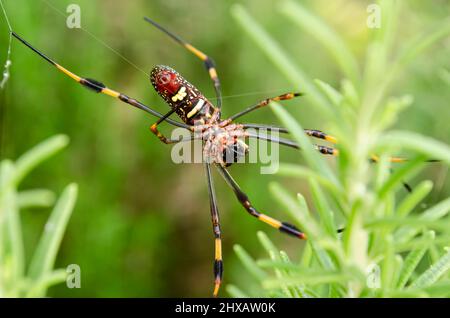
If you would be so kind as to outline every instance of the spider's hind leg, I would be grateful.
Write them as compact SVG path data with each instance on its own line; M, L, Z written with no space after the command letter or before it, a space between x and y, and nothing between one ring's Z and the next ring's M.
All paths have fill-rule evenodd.
M236 196L239 201L249 214L263 222L285 233L298 238L302 239L306 239L306 234L302 232L297 228L293 225L285 222L282 222L260 212L254 208L249 199L247 195L241 190L239 186L229 173L226 168L218 164L217 165L219 171L227 183L233 190Z

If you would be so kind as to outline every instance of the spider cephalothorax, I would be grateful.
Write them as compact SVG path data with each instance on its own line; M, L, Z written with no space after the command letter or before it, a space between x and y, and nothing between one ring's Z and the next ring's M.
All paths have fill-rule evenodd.
M227 124L223 122L221 123L213 124L201 129L201 138L204 142L203 151L203 157L205 162L212 163L217 163L223 165L228 166L244 157L248 150L248 147L244 140L246 134L242 125L236 124Z

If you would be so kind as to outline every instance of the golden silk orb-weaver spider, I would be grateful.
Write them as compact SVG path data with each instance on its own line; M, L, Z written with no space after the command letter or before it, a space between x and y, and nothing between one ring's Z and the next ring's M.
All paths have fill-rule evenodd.
M265 99L225 119L221 119L222 98L220 81L212 58L149 18L144 19L160 30L197 57L204 63L215 90L217 101L216 105L210 102L198 89L170 67L159 65L153 68L150 75L150 81L157 92L170 107L170 111L163 114L149 107L138 100L110 88L96 80L79 76L59 64L37 49L16 33L11 30L13 36L64 74L92 91L113 97L125 103L140 109L158 118L156 122L150 126L150 130L162 142L166 144L172 144L197 139L202 141L205 167L209 196L211 216L215 241L214 280L213 296L218 296L223 274L222 239L218 209L211 170L212 166L216 167L220 174L231 188L239 202L250 215L272 227L299 239L305 239L306 235L292 224L280 221L265 214L256 209L247 196L230 174L227 167L248 152L248 145L241 139L250 138L260 139L299 149L298 145L290 140L262 134L255 133L253 129L262 129L284 133L289 133L285 128L258 124L238 123L235 120L274 101L290 100L303 94L291 92ZM164 136L157 128L163 122L188 130L191 138L172 139ZM309 136L333 143L337 142L336 138L319 130L311 129L306 129L305 133ZM326 155L338 156L338 151L333 148L320 145L314 145L319 152ZM177 114L182 122L169 118L173 113ZM392 161L402 161L402 158L392 158Z

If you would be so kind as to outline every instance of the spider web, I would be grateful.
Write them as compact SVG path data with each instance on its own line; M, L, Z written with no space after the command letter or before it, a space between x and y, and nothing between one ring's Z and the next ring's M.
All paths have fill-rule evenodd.
M10 76L10 72L9 71L12 64L11 57L12 36L12 28L11 26L7 15L2 0L0 0L0 5L7 24L9 31L9 41L7 50L7 54L6 61L4 65L4 71L3 69L2 79L0 82L0 89L4 88Z

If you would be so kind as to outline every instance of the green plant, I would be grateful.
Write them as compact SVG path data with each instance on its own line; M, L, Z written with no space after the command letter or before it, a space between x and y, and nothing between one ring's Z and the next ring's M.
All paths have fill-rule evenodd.
M53 269L56 256L65 230L76 200L77 192L77 184L69 184L63 191L56 203L54 193L46 189L18 190L20 183L37 165L63 148L68 144L68 138L62 135L52 137L31 149L14 162L7 159L0 161L0 297L44 297L48 287L63 282L66 278L66 269ZM21 209L33 207L50 207L54 204L53 210L46 224L37 246L27 266L24 250L20 211Z
M320 80L311 81L306 74L266 31L249 14L242 6L236 5L231 12L238 23L294 86L306 92L306 100L320 110L325 122L330 122L330 130L338 139L339 158L335 169L331 168L325 159L315 152L298 121L277 103L272 104L272 110L302 149L301 156L307 165L280 164L279 175L307 179L312 195L312 204L308 205L302 195L293 196L278 183L271 184L270 190L280 204L306 233L309 237L299 262L291 261L285 252L281 251L261 232L257 236L270 258L256 261L240 246L235 246L235 252L262 289L256 289L248 293L233 285L227 287L231 296L332 297L369 297L450 296L450 278L448 272L450 265L450 219L448 213L450 209L450 197L427 209L419 205L434 187L431 181L424 180L402 199L398 192L404 191L403 181L411 178L425 165L424 160L431 158L440 160L442 165L450 165L450 149L448 145L416 133L390 130L402 110L412 103L412 96L389 96L396 76L422 52L450 33L450 19L446 19L394 51L396 28L401 3L397 1L379 1L383 18L382 28L372 30L364 69L360 68L349 48L331 28L297 2L286 0L280 2L280 13L303 32L307 32L318 40L336 61L337 65L346 78L342 80L340 90ZM408 150L409 161L393 168L388 158L392 154L397 154L402 150ZM378 153L380 160L374 165L367 159ZM341 235L336 230L342 226L346 228ZM369 268L376 270L368 275Z

